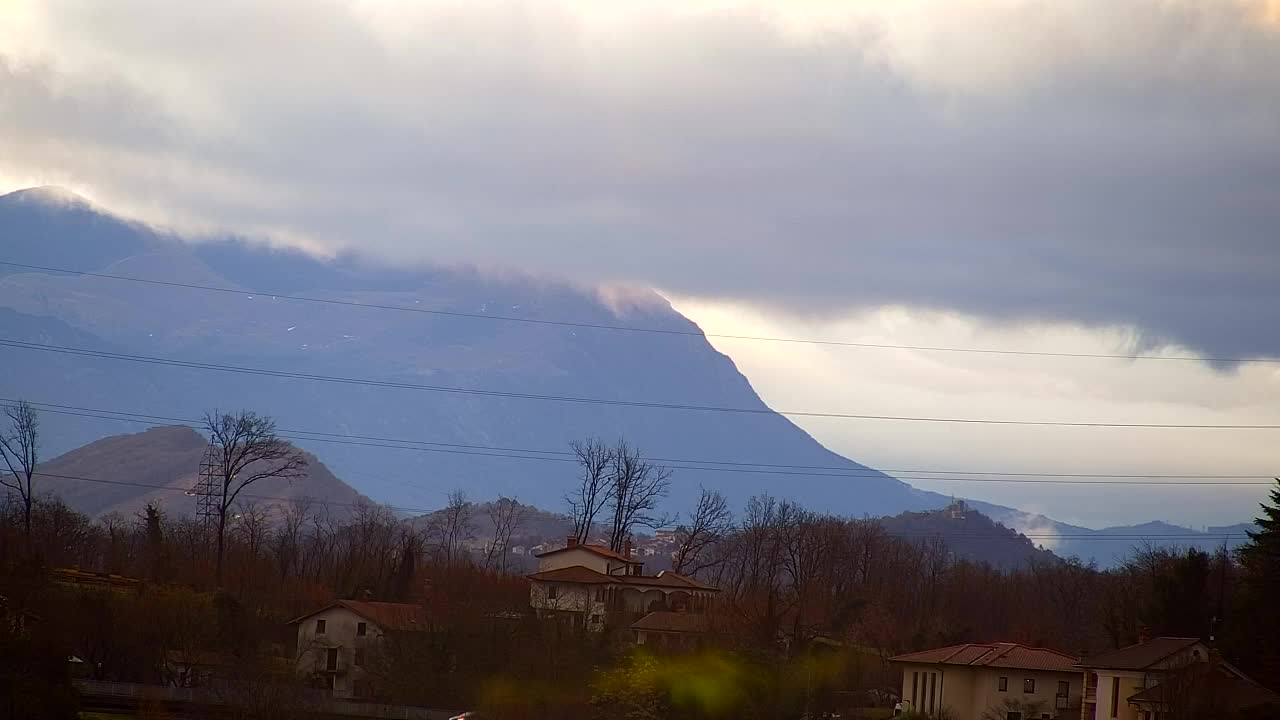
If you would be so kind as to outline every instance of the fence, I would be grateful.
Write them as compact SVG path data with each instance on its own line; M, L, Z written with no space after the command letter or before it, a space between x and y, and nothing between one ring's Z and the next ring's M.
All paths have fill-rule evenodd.
M143 700L192 705L235 705L234 691L207 687L190 688L144 684L85 680L77 680L73 682L82 696L139 701ZM301 706L317 715L356 718L373 718L381 720L448 720L454 712L416 707L357 702L336 699L322 691L307 689L290 689L296 696Z

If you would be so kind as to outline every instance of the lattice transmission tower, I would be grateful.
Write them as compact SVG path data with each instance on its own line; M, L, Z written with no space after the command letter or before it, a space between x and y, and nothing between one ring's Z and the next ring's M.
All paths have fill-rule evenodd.
M196 514L206 530L212 526L219 514L221 489L221 463L217 447L212 440L202 457L196 484L188 493L196 498L197 508Z

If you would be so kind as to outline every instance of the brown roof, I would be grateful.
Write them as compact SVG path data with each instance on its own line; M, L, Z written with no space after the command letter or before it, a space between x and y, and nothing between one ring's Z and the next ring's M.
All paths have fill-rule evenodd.
M415 631L426 630L428 625L425 608L415 604L345 600L337 600L328 605L306 614L292 621L291 624L299 622L316 614L335 607L342 607L372 622L384 630L391 631Z
M538 572L527 576L530 579L539 581L590 584L605 584L612 583L693 590L718 591L716 588L703 584L681 575L666 571L655 576L635 575L607 575L583 566L571 566L552 570Z
M1189 648L1201 640L1195 638L1159 637L1150 640L1082 659L1078 665L1089 668L1140 670L1153 666L1175 654Z
M593 584L605 584L619 580L622 576L615 577L603 574L584 566L572 566L539 572L526 576L532 580L554 582Z
M632 624L630 628L634 630L681 633L703 633L709 631L711 627L711 622L708 615L666 611L655 611L649 613Z
M1063 671L1074 671L1077 658L1049 649L1029 647L1014 643L998 643L984 644L970 643L899 655L889 659L896 662L977 666L1034 670Z
M664 571L655 576L636 575L628 576L610 576L617 580L629 584L633 584L696 590L718 591L718 589L701 583L685 576L669 571Z
M1162 707L1175 702L1180 698L1195 697L1211 702L1215 710L1228 711L1237 711L1268 704L1280 704L1280 695L1243 676L1228 665L1204 662L1185 669L1179 679L1150 687L1128 698L1131 703Z
M555 554L572 550L585 550L606 558L632 564L643 564L642 562L629 558L606 547L599 545L581 543L583 544L572 545L540 553L534 556L540 558Z

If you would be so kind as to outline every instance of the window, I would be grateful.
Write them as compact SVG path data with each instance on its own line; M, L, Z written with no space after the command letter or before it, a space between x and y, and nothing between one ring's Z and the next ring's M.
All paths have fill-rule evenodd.
M1008 686L1008 677L998 677L998 692L1007 692Z
M317 619L315 626L315 634L320 635L324 635L326 632L326 620L322 619Z
M1023 692L1027 694L1031 694L1035 693L1035 679L1031 678L1025 678L1023 684Z
M1058 681L1056 696L1064 698L1068 697L1070 685L1069 681Z
M360 648L355 648L353 655L353 665L356 667L361 667L364 665L365 655L364 649Z
M356 636L363 637L367 635L367 622L358 622L356 630Z
M338 648L328 648L326 655L326 670L337 670Z
M937 702L936 691L937 693L937 673L930 673L930 688L929 692L930 696L929 701L929 712L931 713L935 711Z
M558 586L553 585L548 587L547 592L547 600L554 600L558 599Z
M912 672L911 701L912 708L918 707L918 696L919 672Z
M1110 707L1110 718L1117 718L1119 690L1119 676L1112 678L1111 700Z

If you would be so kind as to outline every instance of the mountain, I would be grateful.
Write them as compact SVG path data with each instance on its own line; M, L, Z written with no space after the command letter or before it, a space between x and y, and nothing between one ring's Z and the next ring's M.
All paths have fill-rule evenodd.
M1245 534L1257 527L1249 523L1207 528L1201 531L1160 521L1095 529L1063 523L1041 515L971 502L970 505L989 515L992 519L1029 537L1061 557L1075 557L1087 562L1092 561L1103 567L1113 567L1128 560L1135 550L1149 544L1156 547L1193 548L1212 553L1221 550L1225 539L1228 549L1233 550L1247 542Z
M70 507L94 517L114 512L132 516L152 501L173 515L193 515L196 510L196 499L184 493L196 484L202 457L208 446L208 440L189 427L157 427L138 433L104 438L42 463L37 481L41 493L49 492L61 497ZM313 456L308 456L309 465L304 476L291 481L271 478L258 481L244 491L244 501L266 505L280 504L305 497L319 504L329 504L335 514L341 515L363 496L335 476Z
M558 508L577 473L567 443L582 438L624 439L676 469L667 510L688 510L702 485L722 491L738 506L754 493L771 492L832 512L874 516L942 507L949 498L920 490L827 450L789 420L770 411L730 360L712 348L694 325L653 292L581 287L545 279L451 267L387 267L347 255L327 260L231 238L192 243L107 214L65 193L45 189L0 196L0 232L7 261L164 281L166 286L0 265L0 339L63 348L57 352L0 344L0 397L40 402L46 455L151 424L196 423L205 410L248 408L274 417L286 435L375 500L426 512L442 506L448 491L461 487L477 500L504 494L546 508ZM858 476L837 478L778 473L773 469L736 462L838 467ZM541 323L549 319L594 325L632 325L691 334L633 333ZM753 413L694 411L626 405L635 402L746 408ZM201 364L202 369L154 363L150 358ZM80 351L134 356L133 361L85 354ZM306 302L279 297L287 293L329 302ZM214 292L180 286L203 285L227 290ZM258 370L290 373L290 377L263 375ZM343 379L389 383L381 387Z
M275 417L285 436L377 501L423 514L444 505L447 492L462 488L475 500L504 495L545 508L560 508L577 472L567 443L582 438L624 439L676 469L666 511L688 511L703 486L723 492L737 508L752 494L771 493L828 512L860 517L944 508L951 498L921 490L829 451L786 418L771 412L729 358L714 350L694 325L653 292L582 287L552 280L454 267L390 267L349 254L327 259L230 237L193 242L112 215L63 190L40 188L0 196L0 261L161 281L161 285L0 265L0 340L61 348L58 352L0 344L0 400L22 398L39 403L46 457L110 436L178 422L196 426L205 410L246 408ZM1059 553L1112 564L1143 542L996 505L971 501L971 507ZM749 414L642 407L627 402L746 408ZM853 477L830 477L765 464L835 468ZM642 326L680 334L623 332L583 326ZM154 363L153 358L202 365L202 369Z
M1025 536L993 520L962 501L958 501L942 509L922 512L908 512L878 520L889 534L915 540L941 539L945 542L950 553L958 558L987 563L1002 569L1021 568L1034 561L1048 562L1057 560L1054 553L1039 547Z

